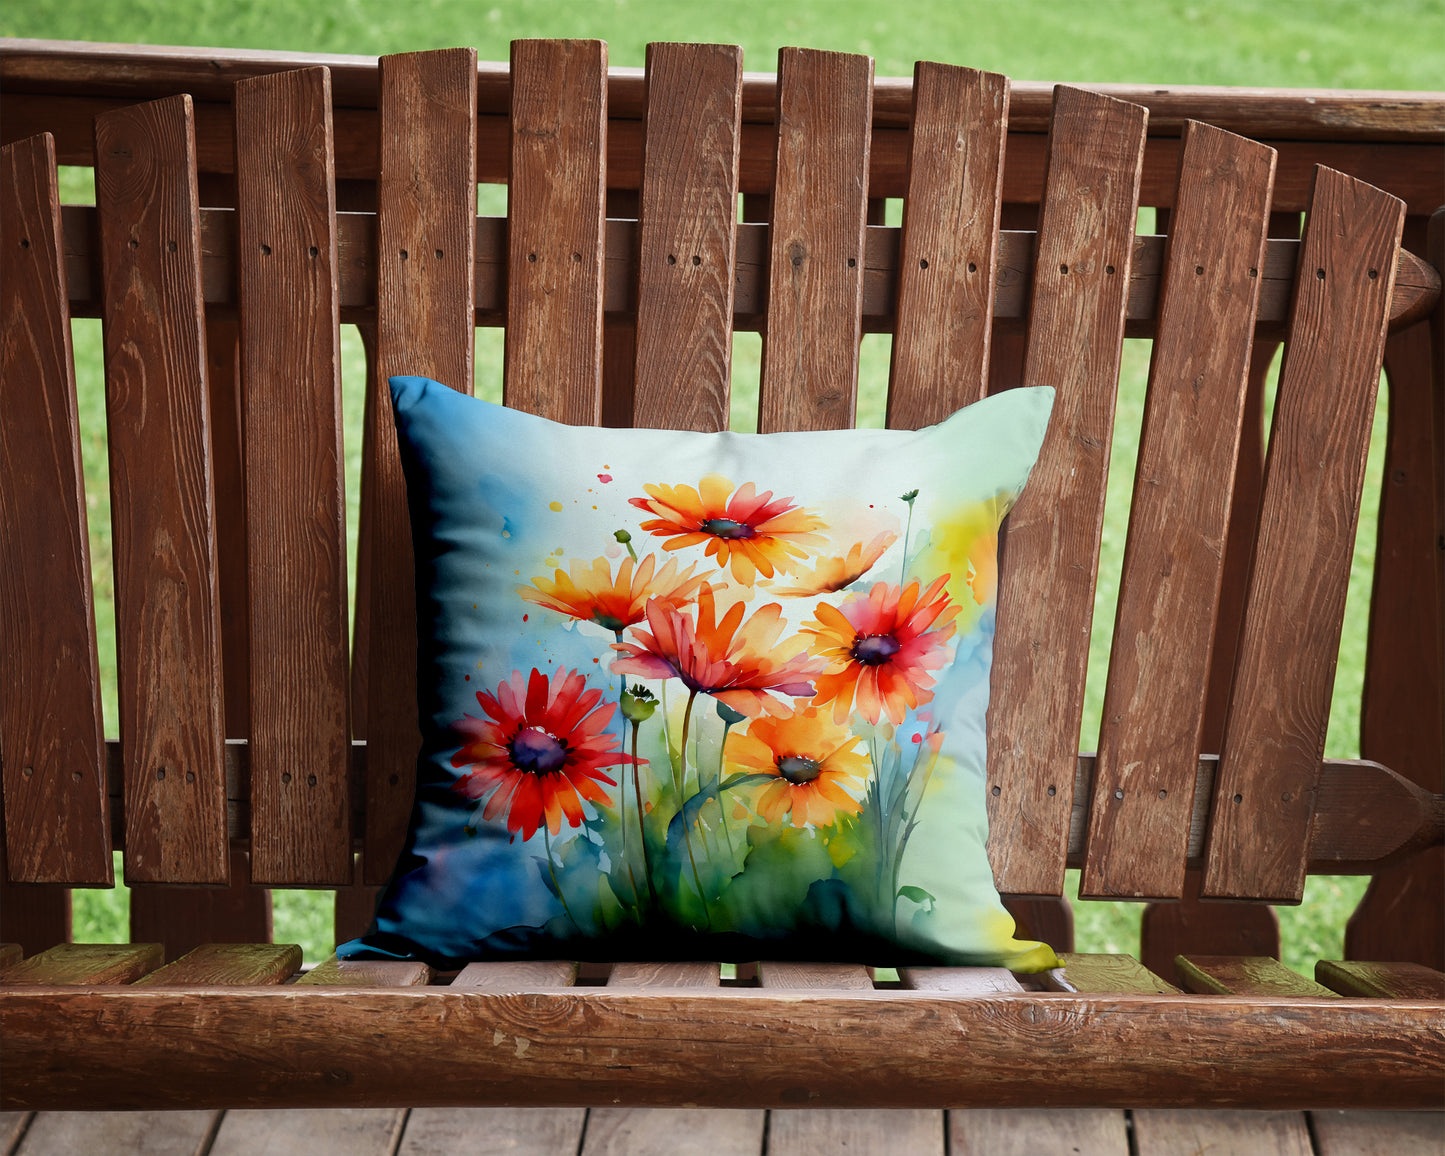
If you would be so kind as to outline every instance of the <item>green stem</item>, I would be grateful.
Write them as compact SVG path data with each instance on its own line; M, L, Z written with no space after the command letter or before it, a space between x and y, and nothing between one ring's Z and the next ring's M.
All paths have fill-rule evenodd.
M619 818L621 829L621 858L626 867L635 904L640 908L641 902L630 858L627 852L627 826L625 816L625 793L626 789L625 776L619 783ZM627 734L628 720L623 711L622 698L626 691L626 675L619 675L619 693L618 712L621 725L620 743L625 746ZM614 631L616 639L620 645L622 638L622 631ZM637 804L640 817L641 807L641 798L639 792ZM634 783L636 780L636 765L634 756ZM634 747L635 745L635 723L634 725Z
M637 818L644 870L651 905L656 907L656 894L653 883L644 823L644 808L640 791L640 781L637 758L640 723L633 721L631 751L633 759L632 771L634 790L637 801Z
M582 929L570 909L556 872L552 852L550 830L544 821L542 828L544 836L544 846L550 875L559 900L568 918L581 935Z
M909 500L904 540L904 544L900 566L900 587L904 584L906 577L906 570L908 559L909 540L911 535L911 520L913 509L913 502Z
M711 930L711 918L709 905L701 884L691 837L690 825L687 821L685 802L682 794L686 776L686 750L692 709L698 692L690 689L689 698L684 711L680 749L680 769L675 781L684 838L697 892L703 905L708 929Z
M730 865L735 857L735 848L730 834L728 816L724 813L720 790L718 788L715 797L719 807L720 822L728 848ZM724 733L719 754L719 762L717 782L721 784L726 768L725 751L728 735L733 724L724 719Z

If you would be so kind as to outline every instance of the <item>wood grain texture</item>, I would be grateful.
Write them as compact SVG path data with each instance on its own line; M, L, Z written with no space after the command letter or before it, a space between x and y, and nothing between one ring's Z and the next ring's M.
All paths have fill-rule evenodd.
M508 196L508 277L504 396L505 404L569 424L594 425L600 420L607 115L606 94L607 52L603 41L523 40L512 43L511 144Z
M106 795L99 679L83 477L80 460L73 363L53 143L47 134L6 145L0 153L0 183L7 207L0 220L0 406L0 554L0 659L13 678L0 702L0 748L4 749L5 841L9 878L20 883L67 882L112 885L113 877Z
M244 81L236 89L238 228L250 613L252 879L264 883L348 883L351 877L345 504L341 434L335 227L329 76L313 69Z
M1343 175L1321 168L1302 246L1301 266L1266 463L1260 524L1212 813L1203 895L1299 902L1302 894L1313 798L1319 774L1374 402L1384 344L1386 315L1405 209L1399 200Z
M993 695L988 714L990 856L1001 892L1058 895L1062 889L1073 766L1077 746L1107 471L1147 113L1139 107L1060 85L1051 126L1048 178L1039 223L1023 384L1054 386L1056 394L1050 427L1028 487L1010 516L999 594L993 680L1005 693Z
M636 963L621 962L614 964L606 986L621 988L702 988L717 987L720 983L720 970L717 964L704 962L672 963Z
M205 325L200 286L199 210L191 100L183 95L107 114L97 119L95 186L104 274L104 337L114 574L119 717L125 767L126 878L139 882L226 883L230 871L226 833L224 755L225 729Z
M392 375L423 375L470 394L473 374L473 286L475 191L476 54L471 48L387 56L381 61L381 152L377 223L377 325L374 375L369 377L362 495L368 536L367 731L369 750L363 879L368 885L386 883L403 845L413 797L420 736L417 722L415 580L406 492L398 453L388 380Z
M1193 859L1185 876L1183 896L1179 901L1146 904L1141 920L1141 960L1147 968L1159 975L1174 977L1176 957L1195 953L1279 957L1281 950L1279 918L1271 906L1254 903L1225 903L1201 900L1202 871ZM1358 822L1361 813L1357 810L1348 822ZM1198 831L1201 847L1204 833L1201 827Z
M1119 1109L1054 1109L1026 1108L1005 1110L981 1108L949 1111L949 1151L956 1156L1039 1156L1056 1153L1072 1156L1131 1156L1125 1114Z
M738 1109L661 1108L636 1109L597 1107L587 1113L585 1140L580 1149L581 1156L754 1156L763 1151L767 1112Z
M1198 993L1329 996L1329 990L1286 967L1275 958L1264 956L1181 956L1176 959L1176 969L1185 990Z
M0 938L19 945L25 953L32 954L71 939L71 891L61 885L11 883L5 877L5 872L0 869Z
M333 955L307 972L296 981L298 985L344 987L414 987L427 985L432 977L432 969L424 963L409 961L371 960L342 961Z
M854 423L863 282L873 62L865 56L786 48L778 54L776 183L772 192L767 309L759 399L759 431L850 428Z
M1071 988L1080 993L1173 993L1181 990L1146 968L1136 959L1128 955L1095 953L1062 953L1063 973Z
M503 962L468 964L451 982L452 987L472 987L493 990L527 991L539 987L570 987L577 981L578 963L568 961L524 960Z
M907 1153L911 1156L945 1156L945 1113L935 1110L903 1109L863 1110L842 1108L795 1111L774 1110L768 1120L767 1151L771 1156L808 1156L828 1152L856 1153L860 1156L890 1156L894 1153Z
M899 976L904 988L911 990L963 994L986 995L992 992L1016 992L1024 990L1018 980L1004 968L968 967L915 967L899 969Z
M234 846L230 849L232 882L226 887L181 887L159 884L139 884L130 886L130 918L129 937L132 942L163 942L167 960L172 960L205 943L262 943L271 941L273 928L271 891L250 884L249 858L244 850Z
M302 957L300 946L293 944L254 944L206 944L194 949L183 956L136 981L139 986L205 986L215 984L234 985L282 983L301 967Z
M397 1156L476 1156L487 1149L510 1156L575 1156L579 1149L587 1116L586 1109L502 1108L422 1108L412 1110L408 1115Z
M850 990L865 991L873 989L873 982L867 969L861 965L793 962L795 961L761 961L758 966L759 987L768 988L803 990Z
M1340 994L1395 999L1421 999L1445 1001L1445 973L1414 963L1343 961L1319 960L1316 965L1315 976L1321 984Z
M1001 75L928 62L915 63L913 82L914 111L909 146L909 169L897 275L898 323L893 343L887 422L890 428L917 428L939 421L960 407L986 395L997 263L1004 152L1008 124L1009 79Z
M226 1112L207 1156L284 1156L303 1152L311 1156L392 1156L406 1122L406 1112L391 1107L349 1109L273 1111L235 1110Z
M161 944L146 944L60 944L0 970L0 985L66 985L127 984L164 963Z
M1219 1156L1313 1156L1305 1115L1301 1112L1234 1112L1191 1110L1137 1110L1132 1113L1135 1153L1139 1156L1177 1156L1182 1153L1208 1153Z
M1383 1112L1336 1110L1315 1110L1309 1114L1317 1156L1445 1156L1445 1112Z
M1080 884L1080 898L1178 898L1183 895L1187 830L1203 727L1211 641L1220 593L1234 471L1244 414L1260 269L1263 263L1275 156L1273 150L1200 123L1185 128L1176 206L1171 214L1164 283L1161 294L1097 754L1087 856Z
M712 431L728 428L737 209L737 183L743 51L735 46L652 44L647 49L647 110L639 216L636 296L637 330L632 421L642 427Z
M1433 847L1403 862L1385 865L1371 880L1365 894L1346 926L1344 955L1353 959L1402 958L1445 970L1445 913L1441 909L1441 896L1445 883L1445 848Z
M290 986L213 990L178 1000L174 990L116 988L90 992L16 988L0 1005L0 1107L39 1109L72 1105L83 1090L91 1107L240 1105L361 1106L379 1099L416 1106L475 1105L478 1098L519 1106L610 1104L617 1093L617 1072L626 1069L630 1102L637 1105L824 1107L1030 1106L1044 1077L1056 1107L1097 1106L1124 1098L1139 1107L1179 1105L1300 1109L1327 1097L1340 1107L1415 1108L1436 1106L1445 1072L1439 1005L1432 1002L1171 995L1000 994L983 1000L915 992L770 995L742 988L679 993L600 988L523 995L431 988L358 989ZM236 1042L266 1039L259 1052Z
M100 1112L65 1111L37 1113L14 1156L75 1156L81 1152L111 1156L195 1156L206 1153L222 1113L216 1111L184 1111Z

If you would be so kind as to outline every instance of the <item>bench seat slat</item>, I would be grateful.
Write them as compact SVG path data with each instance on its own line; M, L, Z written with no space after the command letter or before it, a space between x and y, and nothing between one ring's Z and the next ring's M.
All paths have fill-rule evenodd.
M431 982L433 971L427 964L415 961L389 960L341 960L334 954L297 979L297 985L396 988L425 986Z
M1218 774L1202 894L1209 898L1245 898L1297 904L1302 897L1313 802L1324 743L1395 263L1405 213L1401 201L1350 178L1321 167L1302 246L1301 263L1267 458L1259 530Z
M99 670L73 362L53 142L48 134L8 144L0 153L0 183L7 207L0 220L0 411L0 558L0 660L11 674L0 702L0 746L4 749L5 847L10 878L17 882L112 885L113 873L104 766Z
M971 967L905 967L898 970L903 987L910 990L984 995L994 992L1020 992L1025 990L1013 974L1002 968Z
M137 986L178 986L275 984L283 982L298 970L302 961L301 948L294 944L220 944L212 943L202 945L136 981Z
M191 100L183 95L106 114L97 120L96 195L104 273L104 330L120 720L125 767L126 873L127 881L228 883L220 619L205 335L200 280L199 213Z
M82 944L66 943L51 948L0 970L0 985L66 985L129 984L164 963L162 945L156 943L142 944Z
M529 990L534 987L569 987L576 982L579 968L577 962L565 961L526 960L468 964L451 982L452 987L473 987L491 990Z
M1147 113L1143 108L1061 85L1056 95L1047 186L1039 223L1023 384L1053 387L1057 390L1050 427L1029 484L1009 518L999 592L992 684L1011 688L990 705L988 722L990 854L997 884L1003 893L1060 894L1062 890L1105 487L1116 396Z
M1245 408L1251 346L1269 214L1274 151L1234 135L1193 122L1186 129L1180 168L1180 191L1171 219L1159 313L1096 762L1089 845L1079 894L1086 898L1178 898L1183 895L1188 819L1192 806L1209 671L1210 645L1220 594L1234 472Z
M1417 963L1399 962L1321 961L1315 965L1316 978L1320 983L1341 994L1384 998L1445 1000L1445 974Z
M639 210L636 279L637 336L632 424L643 427L715 431L728 425L737 215L737 180L743 51L733 46L654 44L647 49L647 116Z
M242 81L236 89L236 133L241 207L238 212L250 600L252 879L266 884L347 883L351 878L345 505L341 435L335 225L329 76L314 69Z
M1328 996L1333 994L1329 989L1302 976L1270 957L1180 955L1176 960L1176 969L1186 990L1197 993Z
M473 267L475 259L475 153L476 53L472 48L385 56L380 67L381 133L378 195L376 280L378 304L374 359L366 403L362 482L366 545L361 557L367 573L358 583L368 591L365 643L366 733L373 755L367 766L364 883L384 884L403 847L415 784L416 755L421 739L416 716L416 649L414 565L407 502L388 384L391 375L425 375L466 394L473 391Z
M1064 989L1085 993L1178 993L1180 989L1151 972L1132 956L1121 954L1083 953L1061 953L1063 978L1069 986ZM1045 985L1056 983L1057 973L1046 973Z
M776 182L772 192L766 331L764 335L758 423L759 432L851 428L854 423L864 270L873 61L867 56L786 48L779 53Z
M789 961L761 961L758 966L758 981L762 988L805 990L846 990L873 991L873 981L866 968L858 964L808 963Z

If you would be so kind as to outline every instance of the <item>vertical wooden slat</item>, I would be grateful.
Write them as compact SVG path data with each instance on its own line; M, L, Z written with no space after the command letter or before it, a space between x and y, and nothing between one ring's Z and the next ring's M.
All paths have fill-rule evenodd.
M6 853L9 877L18 882L113 883L97 651L66 280L53 137L43 134L7 145L0 153L0 184L7 208L0 216L0 411L0 558L0 660L8 674L0 704L0 747L4 753Z
M476 54L472 48L384 57L380 64L382 133L378 195L378 307L374 382L367 398L365 476L363 484L369 597L366 643L367 741L365 882L384 883L402 846L413 795L420 736L417 723L415 596L410 529L388 383L392 375L426 375L464 393L471 393L474 336L473 271L476 194L475 168Z
M1187 839L1200 746L1211 637L1219 595L1234 468L1245 406L1251 343L1263 264L1275 158L1275 150L1196 122L1188 122L1182 142L1176 205L1166 249L1165 268L1098 750L1087 855L1079 893L1085 897L1179 897L1183 890Z
M96 197L100 226L120 723L125 794L127 880L143 882L225 883L228 878L221 646L205 336L193 111L189 95L113 110L96 118Z
M1232 897L1299 902L1304 886L1308 833L1325 734L1368 443L1404 213L1403 201L1322 166L1317 168L1309 220L1306 226L1266 468L1260 526L1210 824L1203 893L1207 897Z
M726 428L728 422L742 80L742 49L718 45L652 44L647 49L647 117L644 144L639 231L636 364L633 417L636 426L711 431Z
M11 883L0 869L0 939L19 945L28 956L71 939L71 891L62 885Z
M250 611L252 879L281 885L349 883L351 862L343 455L341 442L336 245L329 71L318 67L239 81L235 97L238 243L245 434Z
M767 315L760 388L759 431L847 428L854 424L861 317L869 158L871 145L873 63L871 57L792 48L779 52L776 180L772 196Z
M158 942L164 945L166 960L171 960L205 943L257 943L270 941L273 931L271 891L250 884L249 860L245 851L235 847L231 848L231 884L227 887L178 887L166 884L139 884L130 886L130 913L129 938L134 942Z
M1062 886L1113 417L1148 110L1098 94L1061 86L1055 90L1047 174L1035 258L1023 384L1053 386L1057 391L1050 428L1028 487L1010 516L1000 590L992 685L1005 691L993 697L988 717L990 852L999 889L1011 893L1059 894Z
M984 397L987 386L1010 81L1002 75L920 61L915 65L907 199L904 206L898 286L898 323L893 345L888 417L890 428L915 428L941 420L955 409Z
M511 47L511 154L508 199L508 307L505 352L504 400L507 405L569 424L594 425L600 420L603 305L607 51L604 42L584 40L518 40Z

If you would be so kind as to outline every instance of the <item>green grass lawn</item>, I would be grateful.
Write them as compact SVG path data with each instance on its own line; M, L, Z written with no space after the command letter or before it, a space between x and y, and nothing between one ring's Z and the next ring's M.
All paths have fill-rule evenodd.
M997 70L1021 80L1415 89L1438 87L1445 70L1445 0L1279 0L1266 6L1250 0L996 0L914 0L905 6L858 0L740 0L708 10L660 0L436 0L405 4L368 0L299 5L289 0L29 0L0 9L0 35L371 54L469 44L485 59L506 60L511 38L535 36L597 37L607 40L613 65L641 66L648 40L712 40L742 44L749 69L771 71L778 47L791 44L871 53L879 75L908 75L918 56ZM1097 731L1149 353L1147 341L1128 341L1125 348L1081 745L1092 749ZM99 321L74 322L80 414L104 678L106 733L116 734L108 488ZM1327 745L1331 757L1355 756L1375 527L1374 505L1382 468L1384 400L1372 444ZM1316 878L1299 908L1281 909L1284 960L1307 973L1321 955L1339 955L1345 919L1363 891L1364 879ZM309 960L331 950L329 892L275 892L277 940L302 942ZM1140 907L1128 904L1078 903L1076 910L1080 951L1137 951ZM355 331L343 332L343 386L346 422L349 526L354 540L364 362ZM128 900L122 886L114 891L76 891L75 930L77 940L125 940ZM881 424L889 351L887 336L869 336L862 345L859 424ZM739 334L734 353L734 425L746 429L755 403L761 344L757 334ZM477 392L495 398L500 391L501 332L482 330L477 337ZM62 173L63 198L74 203L92 200L87 170ZM1076 897L1077 872L1070 872L1069 892Z

